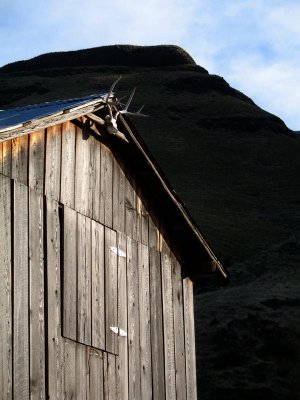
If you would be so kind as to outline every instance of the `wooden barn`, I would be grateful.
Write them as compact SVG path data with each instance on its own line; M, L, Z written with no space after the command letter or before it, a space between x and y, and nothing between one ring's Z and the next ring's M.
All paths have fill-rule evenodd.
M173 400L197 399L196 380L192 276L217 270L226 278L226 273L155 162L127 116L118 112L118 101L109 93L0 111L0 385L0 400L64 399L93 400L107 399L130 400L162 399Z

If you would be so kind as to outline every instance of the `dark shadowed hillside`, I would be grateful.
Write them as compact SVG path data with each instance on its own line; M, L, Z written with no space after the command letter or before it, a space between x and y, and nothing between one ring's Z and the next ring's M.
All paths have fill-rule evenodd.
M105 92L119 75L123 77L117 87L118 98L128 94L137 85L133 109L144 103L150 118L134 120L136 126L173 186L184 201L205 236L231 273L232 281L226 288L211 281L196 284L196 304L199 398L215 400L256 399L299 399L300 347L299 313L300 309L299 271L300 255L299 238L300 216L300 136L292 133L279 118L261 109L244 94L233 88L221 77L209 74L205 69L197 65L185 51L175 46L108 46L73 52L44 54L31 60L9 64L0 69L0 108L74 97L99 92Z

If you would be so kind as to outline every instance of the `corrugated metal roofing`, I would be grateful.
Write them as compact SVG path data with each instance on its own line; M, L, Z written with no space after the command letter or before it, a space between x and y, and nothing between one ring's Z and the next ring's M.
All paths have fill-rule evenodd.
M100 100L105 98L107 94L105 92L100 94L95 94L78 98L42 103L43 104L30 105L22 107L13 108L5 110L0 110L0 129L3 129L18 125L23 124L32 120L49 116L55 113L60 112L74 108L85 104L90 102L90 101L99 99Z

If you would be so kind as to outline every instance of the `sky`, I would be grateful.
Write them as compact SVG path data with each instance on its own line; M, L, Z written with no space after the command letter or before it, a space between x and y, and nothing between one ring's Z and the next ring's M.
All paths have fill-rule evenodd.
M300 0L188 0L148 0L144 2L140 0L21 0L0 0L0 66L53 51L66 51L113 44L128 44L143 45L174 44L183 47L194 59L196 63L207 69L210 73L220 75L233 87L241 91L253 99L258 106L280 117L292 130L300 130L300 75L299 71L300 53Z

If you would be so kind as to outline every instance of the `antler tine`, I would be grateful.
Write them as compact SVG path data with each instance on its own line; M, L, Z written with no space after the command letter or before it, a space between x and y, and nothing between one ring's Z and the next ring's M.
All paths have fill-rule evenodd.
M121 111L127 112L127 111L132 100L136 90L136 88L135 86L130 96L129 97L129 98L125 107L124 110Z
M120 80L122 77L123 76L119 76L119 78L115 81L113 82L112 86L111 86L109 91L106 97L106 98L105 102L108 103L108 100L112 93L116 85Z

